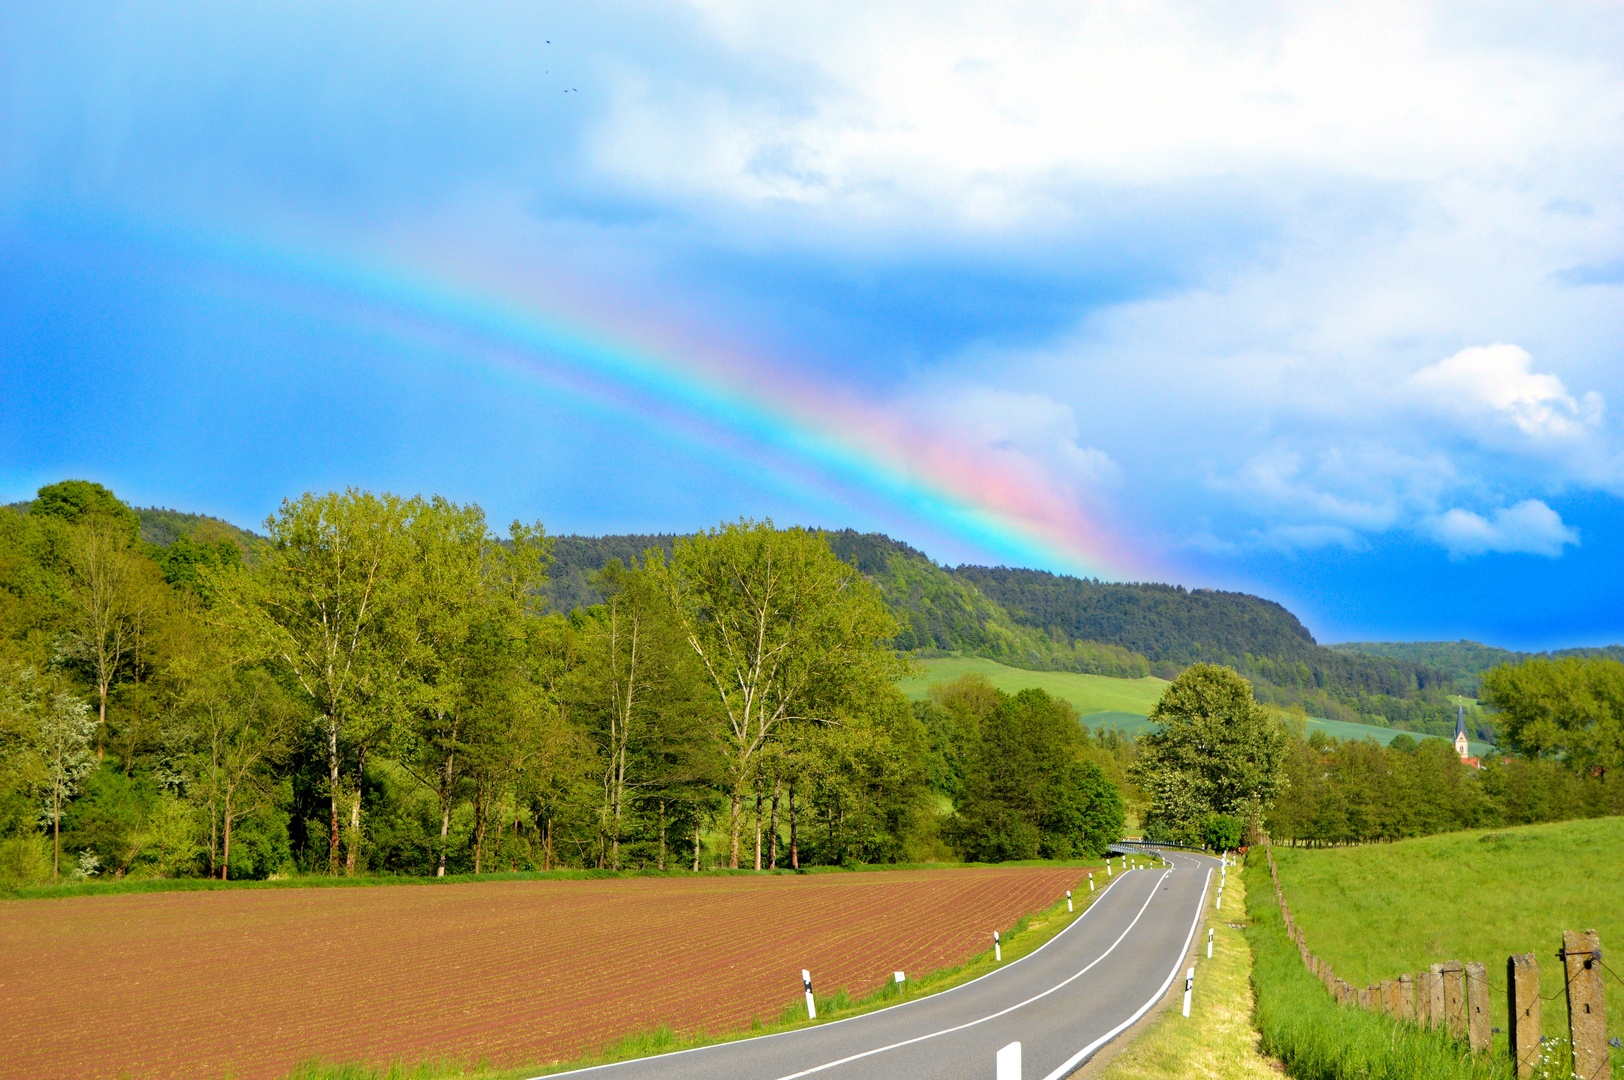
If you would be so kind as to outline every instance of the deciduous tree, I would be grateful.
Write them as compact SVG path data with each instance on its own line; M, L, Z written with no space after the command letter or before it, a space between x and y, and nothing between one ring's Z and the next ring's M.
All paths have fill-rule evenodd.
M753 786L759 754L787 722L828 722L844 700L872 694L907 671L908 663L887 647L898 627L874 586L851 565L836 558L820 533L799 529L778 530L769 522L740 521L676 543L671 561L653 560L651 567L672 606L682 633L704 668L724 721L720 735L729 781L730 866L738 868L743 803Z

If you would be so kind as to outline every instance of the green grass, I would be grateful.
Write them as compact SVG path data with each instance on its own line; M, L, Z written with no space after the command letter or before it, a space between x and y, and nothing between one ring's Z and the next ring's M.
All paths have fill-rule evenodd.
M518 1080L673 1051L729 1042L841 1020L951 989L1033 953L1083 914L1102 892L1078 894L1075 913L1067 913L1064 898L1046 911L1023 917L1001 934L1004 960L996 964L991 949L965 962L898 985L890 982L863 999L853 999L845 988L816 997L819 1019L807 1021L802 1000L796 998L771 1019L758 1018L745 1028L717 1034L682 1033L665 1026L620 1037L598 1053L542 1066L494 1068L483 1062L469 1063L452 1058L409 1064L398 1062L380 1065L309 1061L287 1074L284 1080Z
M1347 981L1362 986L1446 960L1485 962L1496 1008L1493 1023L1503 1029L1506 958L1527 951L1538 955L1543 996L1542 1032L1565 1037L1567 1028L1562 970L1555 956L1564 930L1597 929L1605 955L1624 956L1624 820L1616 817L1490 830L1459 832L1393 843L1334 849L1274 848L1286 898L1311 947ZM1624 984L1608 976L1606 989L1608 1033L1624 1035ZM1608 960L1613 970L1624 977L1624 962ZM1504 1056L1505 1036L1496 1036L1496 1052Z
M1033 686L1074 705L1090 728L1114 725L1130 736L1153 726L1147 718L1169 683L1157 678L1127 679L1096 675L1017 669L980 657L943 657L919 661L924 674L897 684L910 699L922 699L931 684L951 681L967 673L985 675L995 688L1011 693ZM1308 731L1321 730L1340 740L1353 741L1370 738L1385 746L1402 731L1398 729L1315 718L1308 719ZM1476 742L1470 744L1473 755L1488 752L1487 744ZM1426 736L1409 732L1418 741Z
M965 674L985 675L995 688L1011 693L1030 687L1042 689L1053 696L1071 702L1082 714L1116 711L1144 717L1159 699L1169 682L1158 678L1126 679L1066 672L1034 671L1010 667L988 659L973 657L943 657L918 661L925 672L921 676L900 682L898 686L911 698L923 698L930 684L951 681Z
M1254 848L1243 877L1248 891L1247 910L1252 925L1246 931L1253 955L1252 984L1255 997L1255 1018L1263 1051L1280 1060L1289 1075L1304 1080L1507 1080L1511 1074L1503 1048L1497 1054L1474 1055L1444 1033L1397 1021L1381 1013L1336 1004L1319 981L1306 970L1295 947L1287 938L1260 848ZM1291 904L1301 926L1303 921L1294 898Z

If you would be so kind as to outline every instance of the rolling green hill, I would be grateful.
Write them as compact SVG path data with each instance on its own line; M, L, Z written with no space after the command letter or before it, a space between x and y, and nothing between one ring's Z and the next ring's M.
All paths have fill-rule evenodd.
M1125 679L1172 678L1190 662L1203 661L1232 665L1252 682L1258 700L1343 723L1448 737L1454 730L1453 676L1412 658L1326 649L1280 604L1245 594L1150 584L1111 584L1035 571L969 566L943 567L913 547L880 534L840 530L825 533L834 552L873 579L901 626L894 644L923 658L979 658L1034 672L1065 672ZM548 595L555 610L569 611L602 600L589 577L614 557L629 562L650 546L669 552L676 536L656 535L557 538ZM1473 713L1474 735L1489 735L1481 717Z
M1039 672L1013 668L982 657L952 657L921 660L924 674L898 684L911 699L923 698L931 685L952 680L969 673L983 674L993 686L1010 694L1031 686L1074 704L1088 727L1114 726L1129 735L1152 727L1147 716L1169 683L1156 677L1129 679L1065 672ZM1307 731L1320 730L1341 741L1372 739L1385 746L1403 732L1399 729L1309 717ZM1470 743L1472 754L1486 753L1491 747L1479 740ZM1477 710L1476 702L1470 702L1470 709Z

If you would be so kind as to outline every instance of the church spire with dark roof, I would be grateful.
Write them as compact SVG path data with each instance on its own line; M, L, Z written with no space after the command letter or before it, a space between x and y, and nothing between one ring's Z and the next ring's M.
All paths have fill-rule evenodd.
M1454 740L1454 744L1460 757L1464 760L1469 756L1469 743L1466 731L1463 700L1458 697L1457 722Z

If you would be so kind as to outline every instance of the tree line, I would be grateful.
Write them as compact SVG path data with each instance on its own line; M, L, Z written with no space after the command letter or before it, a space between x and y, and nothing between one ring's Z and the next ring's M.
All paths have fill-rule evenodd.
M1039 693L960 695L910 704L894 686L912 662L894 647L898 626L870 578L834 554L823 533L744 520L609 561L589 581L598 602L563 614L545 602L554 541L539 524L514 523L496 536L478 506L352 491L288 499L266 523L268 542L248 552L230 535L180 536L164 547L141 543L136 515L101 485L74 480L43 488L26 512L0 511L0 875L14 881L53 877L491 872L495 870L773 868L829 863L1094 855L1121 833L1122 800L1070 708Z
M1150 716L1160 727L1136 740L1127 774L1145 794L1147 834L1165 840L1235 846L1262 827L1278 842L1324 845L1390 840L1458 829L1522 824L1624 813L1624 791L1614 774L1624 762L1624 664L1607 657L1536 659L1492 669L1483 676L1484 699L1502 733L1503 745L1477 762L1465 762L1447 740L1397 734L1386 747L1372 740L1340 741L1317 730L1305 736L1301 719L1258 703L1249 684L1234 670L1216 665L1194 664L1175 680Z

